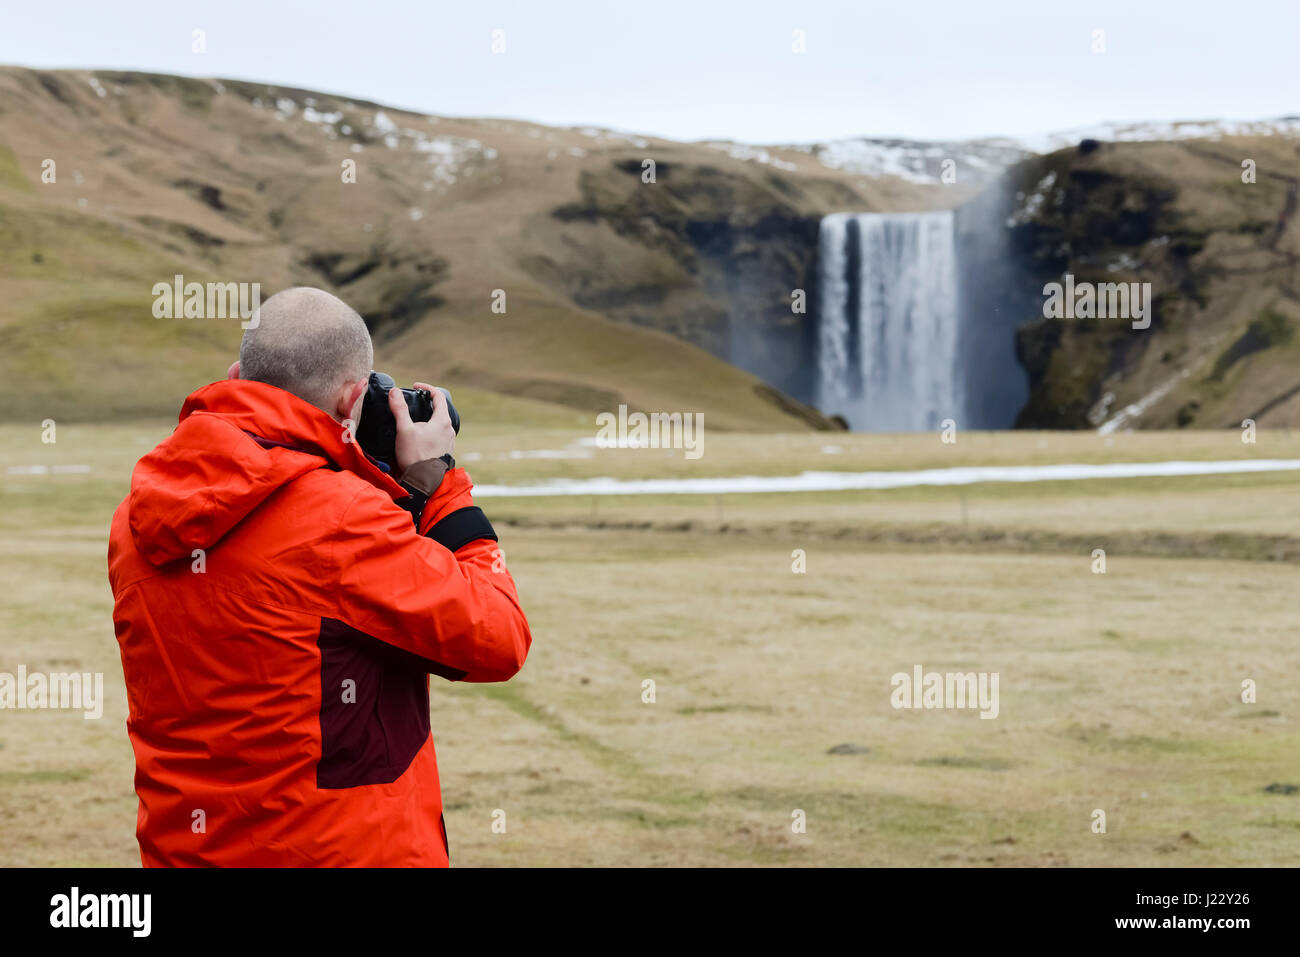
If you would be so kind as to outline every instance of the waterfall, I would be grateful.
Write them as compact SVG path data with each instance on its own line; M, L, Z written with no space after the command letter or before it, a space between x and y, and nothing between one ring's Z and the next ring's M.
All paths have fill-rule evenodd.
M824 412L843 415L853 429L864 431L918 431L936 428L948 417L965 426L962 373L958 360L959 324L957 265L954 214L952 211L904 214L831 214L821 220L818 249L817 403Z

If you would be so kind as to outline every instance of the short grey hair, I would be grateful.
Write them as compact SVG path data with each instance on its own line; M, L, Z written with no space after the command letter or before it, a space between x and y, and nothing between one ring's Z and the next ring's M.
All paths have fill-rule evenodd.
M330 407L340 387L367 377L373 365L373 346L362 316L338 298L322 290L309 287L294 287L277 293L260 305L243 336L239 352L241 378L263 382L290 392L332 415L336 410Z

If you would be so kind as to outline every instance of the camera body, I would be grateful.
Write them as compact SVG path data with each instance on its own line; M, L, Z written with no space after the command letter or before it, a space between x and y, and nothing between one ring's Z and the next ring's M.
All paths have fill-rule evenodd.
M396 423L389 404L388 392L396 386L394 380L386 374L372 370L364 398L359 420L355 428L355 439L364 452L388 465L390 470L397 471L395 451ZM401 389L412 421L422 422L431 420L434 408L432 394L426 390ZM460 418L451 401L450 393L445 389L439 389L446 396L448 413L454 432L459 434Z

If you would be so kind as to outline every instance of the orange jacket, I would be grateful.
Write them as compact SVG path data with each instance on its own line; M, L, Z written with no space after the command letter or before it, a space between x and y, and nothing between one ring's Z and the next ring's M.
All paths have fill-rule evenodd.
M521 669L532 639L490 524L472 502L470 480L462 469L450 469L416 521L398 504L408 493L358 448L331 417L290 393L255 381L227 380L204 387L187 398L176 431L136 464L130 493L113 517L108 556L114 615L129 700L128 731L136 757L137 835L145 866L447 866L448 850L429 711L429 673L453 680L503 682Z

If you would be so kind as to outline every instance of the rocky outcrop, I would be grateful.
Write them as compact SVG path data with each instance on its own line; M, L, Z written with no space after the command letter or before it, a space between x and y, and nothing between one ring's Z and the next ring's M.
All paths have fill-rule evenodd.
M1282 136L1208 142L1105 144L1093 142L1021 163L1008 174L1009 187L1003 205L1010 252L1035 295L1026 298L1024 285L1010 290L1023 317L1016 334L1017 352L1029 379L1029 394L1015 424L1035 428L1232 426L1253 415L1290 423L1300 412L1300 382L1291 330L1300 317L1297 277L1297 232L1294 217L1295 145ZM1045 318L1043 286L1070 276L1075 284L1149 283L1150 326L1137 329L1129 318Z
M826 211L863 207L864 199L840 182L793 177L773 169L745 175L671 157L656 161L651 182L643 160L629 157L581 174L578 199L556 207L551 215L562 224L565 241L562 254L554 246L528 256L525 266L581 305L619 320L668 331L756 375L781 392L803 399L811 394L815 329L813 289L818 226Z

